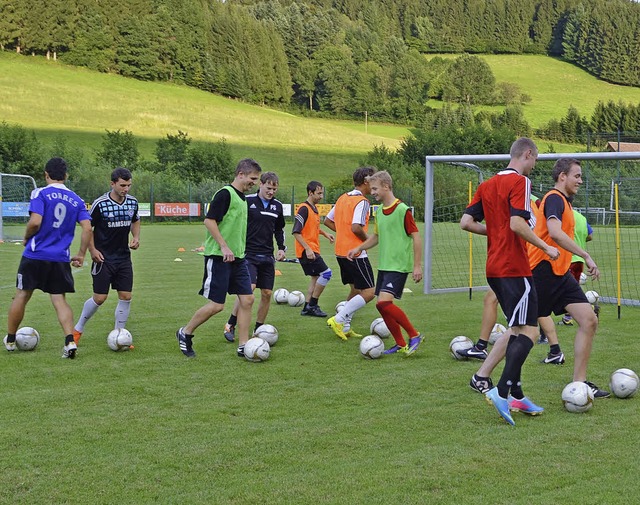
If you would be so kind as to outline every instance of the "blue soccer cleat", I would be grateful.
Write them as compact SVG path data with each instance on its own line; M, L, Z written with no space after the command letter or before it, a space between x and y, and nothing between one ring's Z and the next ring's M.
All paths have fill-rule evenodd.
M501 417L507 422L512 425L516 425L510 413L509 408L509 403L507 399L503 398L499 395L497 387L495 387L488 392L487 392L485 396L488 402L492 404L498 412Z

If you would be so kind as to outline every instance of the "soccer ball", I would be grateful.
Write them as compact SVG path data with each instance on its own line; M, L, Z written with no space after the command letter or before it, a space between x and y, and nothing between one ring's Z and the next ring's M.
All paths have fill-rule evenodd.
M23 327L18 330L16 334L16 346L18 350L25 351L30 351L35 349L39 342L40 337L38 331L31 327Z
M591 290L585 293L587 299L590 304L596 304L599 298L599 294L596 291L592 290Z
M384 343L378 335L368 335L363 338L360 343L360 352L365 359L375 359L379 358L383 355L384 347Z
M266 341L270 346L274 346L278 340L278 332L276 328L272 325L268 324L264 324L259 326L254 333L254 337L260 338Z
M348 301L341 301L336 304L335 309L336 314L337 314L343 309L347 302Z
M265 340L261 338L253 337L247 341L244 348L244 352L245 358L249 361L254 362L258 362L265 361L269 358L270 352L270 347L269 343Z
M302 292L298 291L291 291L288 296L288 304L293 307L295 307L302 306L305 302L305 296Z
M474 344L472 340L465 336L457 336L452 339L449 347L451 355L457 360L465 360L466 358L460 355L455 351L460 351L465 350L471 348Z
M580 274L579 283L581 285L587 284L586 283L587 279L587 275L583 272Z
M489 342L492 346L498 338L506 331L506 327L500 323L496 323L493 328L490 335L489 340Z
M626 368L622 368L613 372L610 381L610 387L614 395L619 398L629 398L635 395L639 385L639 379L637 374L632 370Z
M274 293L274 300L275 300L277 304L284 304L288 303L289 292L287 289L283 288L278 288Z
M561 397L566 410L573 413L580 413L585 412L591 409L593 405L594 397L592 390L586 383L579 381L571 382L563 389Z
M381 338L388 338L391 334L387 326L382 317L374 319L371 324L370 329L371 333L377 335Z
M123 328L112 330L108 335L107 339L107 343L110 349L114 351L124 351L128 350L133 343L133 339L131 333L127 330Z

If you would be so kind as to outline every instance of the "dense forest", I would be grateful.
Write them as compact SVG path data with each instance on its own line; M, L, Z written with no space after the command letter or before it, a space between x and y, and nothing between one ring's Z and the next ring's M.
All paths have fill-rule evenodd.
M601 78L618 84L640 85L640 5L630 0L317 0L53 0L0 0L0 48L24 54L39 54L73 64L144 80L174 81L254 103L309 110L334 116L361 116L365 110L375 119L413 123L424 115L426 99L433 97L465 104L502 104L526 102L515 83L497 83L476 58L461 62L434 58L427 62L424 53L446 52L465 53L539 53L565 58Z

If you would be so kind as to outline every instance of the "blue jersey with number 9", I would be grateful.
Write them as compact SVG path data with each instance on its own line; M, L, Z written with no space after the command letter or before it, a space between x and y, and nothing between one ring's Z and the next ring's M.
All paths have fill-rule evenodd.
M82 199L63 184L55 183L42 188L35 189L31 195L29 211L42 216L42 222L39 230L27 243L23 255L28 258L40 260L59 262L69 262L71 257L69 249L74 237L76 223L85 220L90 220L90 216Z

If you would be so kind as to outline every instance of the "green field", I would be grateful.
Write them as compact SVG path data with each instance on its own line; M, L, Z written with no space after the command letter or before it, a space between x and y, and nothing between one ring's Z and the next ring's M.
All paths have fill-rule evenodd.
M549 348L535 345L522 373L527 393L547 411L536 419L517 414L515 428L502 423L485 400L466 385L478 362L454 362L447 349L454 335L477 336L482 304L481 293L469 301L466 293L424 297L418 285L399 302L427 339L416 355L407 359L391 356L368 362L358 355L358 341L339 342L320 319L299 317L297 308L273 305L268 320L279 329L280 339L267 363L252 364L235 356L235 348L222 338L223 315L218 315L200 329L193 343L198 356L190 361L179 352L174 333L204 301L196 294L201 282L202 258L190 250L202 244L203 225L143 225L140 249L133 253L136 278L129 328L134 336L135 350L116 354L105 346L115 307L114 293L87 326L76 361L60 360L62 336L46 296L36 292L22 324L36 327L43 337L35 353L0 353L2 371L0 457L3 469L2 504L131 503L443 504L619 504L632 502L640 464L631 451L640 441L639 399L598 401L590 413L578 415L565 412L559 399L563 386L571 380L573 328L557 328L568 363L562 367L539 364ZM590 379L604 387L611 372L622 366L640 370L636 348L637 309L627 309L618 321L614 306L604 305L590 366ZM13 294L13 277L23 248L7 242L0 245L0 324L6 325L6 310ZM307 284L298 264L281 264L275 287L304 290ZM68 297L77 316L91 289L87 265L75 273L77 292ZM345 296L345 291L335 275L319 302L328 311ZM356 315L353 328L363 333L377 312L371 303ZM328 264L338 272L327 241L321 244ZM466 233L450 231L461 250L467 242Z
M487 55L478 55L486 61L491 68L498 82L511 82L519 85L522 92L530 96L532 101L523 106L525 116L532 127L539 127L554 118L559 120L566 115L568 109L572 104L584 117L590 118L598 101L610 101L636 104L640 103L640 88L611 84L597 78L576 66L555 58L539 55ZM458 55L444 54L438 56L446 58L454 58ZM430 59L436 55L427 55Z

